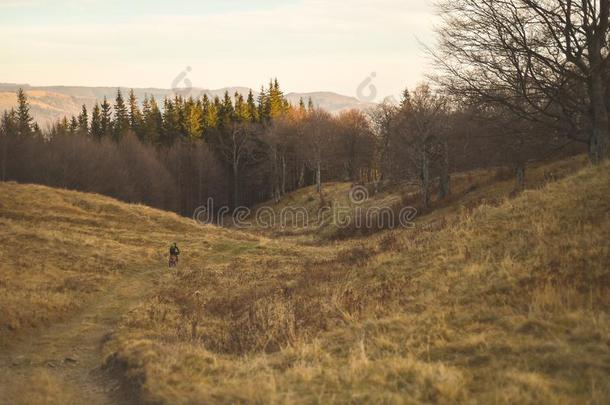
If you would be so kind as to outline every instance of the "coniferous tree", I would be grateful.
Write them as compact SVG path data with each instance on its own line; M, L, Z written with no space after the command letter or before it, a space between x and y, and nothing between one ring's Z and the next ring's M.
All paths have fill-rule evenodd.
M208 117L210 110L210 102L209 97L205 93L201 99L201 113L202 111L201 120L202 137L206 138L205 137L205 133L208 128L209 128Z
M33 119L30 114L30 106L26 95L24 91L20 88L17 93L17 97L18 105L16 113L17 115L17 131L20 136L28 136L32 135L32 125Z
M18 133L17 122L17 114L13 107L10 111L4 111L2 121L0 127L3 136L14 136Z
M70 127L70 123L65 115L63 118L58 124L59 129L65 134L69 132Z
M186 103L185 99L180 95L178 94L174 96L173 103L174 108L177 121L177 126L176 139L180 139L180 138L185 136L187 132L186 125L187 118Z
M203 123L202 128L203 138L210 142L209 136L218 126L218 116L220 101L216 96L213 101L214 102L210 102L208 95L204 95L202 101L202 119Z
M309 97L308 100L308 112L312 112L316 109L315 108L313 101L311 97Z
M142 112L142 140L151 142L151 138L149 136L149 122L151 114L151 105L147 94L146 93L143 101Z
M409 91L407 87L403 92L399 107L402 111L405 111L409 109L411 105L411 96Z
M86 135L90 132L89 131L88 112L86 106L84 105L83 104L81 112L78 117L78 133L82 135Z
M38 138L43 136L42 130L37 122L34 122L33 126L32 127L32 133L34 137L38 137Z
M118 89L114 107L114 125L113 129L114 139L117 141L123 137L130 127L129 116L128 110L126 106L120 89Z
M264 87L262 87L258 98L258 113L259 121L263 123L268 123L271 118L271 106L269 100L269 96Z
M171 146L180 136L181 127L179 106L177 106L171 98L166 98L164 102L163 123L160 139L161 144L167 146Z
M149 98L146 95L144 102L143 110L144 130L144 139L151 144L157 144L160 142L162 127L163 129L163 118L157 103L154 97Z
M159 105L154 97L151 97L150 102L152 115L155 120L155 122L158 134L158 138L160 137L163 129L163 115L159 106Z
M99 140L103 136L102 121L102 117L99 105L97 102L93 107L92 114L90 130L90 133L93 138Z
M184 107L185 115L185 134L189 140L193 140L201 138L202 134L202 106L200 102L195 102L193 98L189 98L185 103Z
M17 134L17 115L14 109L9 110L11 111L4 111L0 125L0 144L1 148L0 153L0 180L5 181L7 180L7 167L9 142L9 138L14 138Z
M247 107L248 115L250 122L257 122L258 120L258 111L254 97L252 90L250 90L247 99Z
M143 127L143 121L142 112L140 111L134 91L131 88L129 95L129 116L130 126L131 130L135 133L140 140L144 140Z
M270 118L273 119L278 117L284 114L288 109L288 104L284 97L283 93L280 88L279 83L277 79L276 79L270 83L270 87L268 95L269 111Z
M75 135L79 133L79 123L78 119L74 116L72 116L69 125L69 132L71 135Z
M306 112L306 108L305 103L302 97L301 97L299 101L299 112L303 114Z
M235 111L232 100L227 90L223 98L218 115L218 125L221 131L225 131L229 129L231 125L235 120Z
M108 102L105 96L101 106L101 132L103 137L108 137L112 136L113 131L112 112L110 104Z
M247 105L243 97L240 93L236 92L234 96L235 104L235 117L236 121L241 122L250 122Z

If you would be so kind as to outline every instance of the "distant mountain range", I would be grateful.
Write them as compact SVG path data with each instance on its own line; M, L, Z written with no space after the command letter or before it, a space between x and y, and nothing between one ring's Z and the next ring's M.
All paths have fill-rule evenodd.
M93 105L107 97L112 104L117 92L117 87L52 86L32 86L25 84L6 84L0 83L0 112L16 106L16 92L20 87L25 90L30 102L32 115L43 129L57 120L67 116L77 115L80 111L83 104L91 111ZM331 92L294 93L285 94L288 100L292 105L297 105L302 97L306 102L310 97L315 105L332 113L338 113L345 110L354 109L365 110L375 105L374 103L360 101L356 98ZM227 90L232 97L237 92L246 96L251 89L244 87L228 87L214 90L197 88L193 88L188 91L184 89L176 90L181 94L188 96L198 97L206 94L212 98L216 96L222 97ZM133 88L135 94L141 104L145 95L153 96L159 101L168 96L173 96L176 92L171 89L147 88ZM120 87L126 96L130 88ZM255 96L258 96L258 92L254 91Z

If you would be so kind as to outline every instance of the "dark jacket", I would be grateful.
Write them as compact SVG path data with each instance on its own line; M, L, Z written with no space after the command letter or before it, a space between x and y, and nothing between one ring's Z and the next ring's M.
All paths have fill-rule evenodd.
M180 251L177 246L174 246L170 247L170 255L174 256L178 256L180 253Z

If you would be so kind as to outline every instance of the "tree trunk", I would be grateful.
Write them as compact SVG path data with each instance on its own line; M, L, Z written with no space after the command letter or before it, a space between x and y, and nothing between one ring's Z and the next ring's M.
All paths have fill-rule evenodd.
M202 204L203 196L203 183L202 185L203 179L203 175L202 164L200 160L199 161L197 178L198 176L197 187L197 198L196 205L199 206Z
M282 169L281 188L281 195L285 195L286 193L286 160L285 155L282 155L281 159Z
M300 170L297 186L297 188L301 188L304 186L305 178L305 166L306 165L302 164Z
M591 77L590 82L591 110L592 126L592 131L589 140L589 155L590 161L594 164L600 164L605 158L609 132L609 120L605 97L605 87L602 72L594 72Z
M6 135L0 135L0 141L2 145L2 152L1 173L1 181L6 181L6 169L7 149L8 147L7 142Z
M520 191L524 189L525 172L525 168L523 164L520 164L516 169L516 190Z
M443 154L442 171L441 175L439 179L439 198L444 199L450 195L450 185L449 162L449 156L448 145L447 141L443 141Z
M233 165L233 208L234 208L238 207L240 203L239 198L239 189L238 166L235 162Z
M316 180L317 192L320 193L321 193L322 188L321 185L321 162L319 161L317 162L316 171Z
M422 203L424 208L428 208L430 204L429 185L430 180L429 177L429 160L426 149L424 146L422 154L422 164L421 181L421 185Z

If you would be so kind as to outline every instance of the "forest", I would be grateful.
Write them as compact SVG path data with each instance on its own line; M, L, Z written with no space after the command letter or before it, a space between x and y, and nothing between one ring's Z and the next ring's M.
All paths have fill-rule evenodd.
M90 112L83 106L81 115L63 119L44 131L31 119L26 93L19 90L17 108L3 114L0 129L0 174L2 180L41 184L107 195L129 202L141 203L190 216L196 208L213 197L216 207L250 206L268 200L278 201L284 194L305 186L317 185L318 192L323 193L322 182L350 181L356 184L373 184L377 190L388 184L407 182L420 186L423 206L428 204L432 191L442 197L450 193L450 179L453 172L499 165L513 165L516 173L528 163L554 155L583 150L568 137L562 137L540 125L518 125L502 108L483 110L475 104L458 104L454 98L434 91L429 84L422 84L411 91L405 90L399 105L384 103L369 111L350 110L334 116L302 100L298 106L289 105L275 79L256 101L251 91L247 98L237 94L212 99L176 96L162 100L162 106L153 98L144 98L142 108L132 92L125 97L119 89L112 105L105 99Z
M26 94L20 89L17 108L4 112L0 125L0 180L42 184L102 194L188 215L212 197L216 206L251 206L264 201L279 201L285 193L313 184L323 197L323 182L342 181L371 185L376 191L388 184L406 182L419 185L421 206L427 207L434 192L442 199L451 193L451 174L458 171L495 166L510 166L514 171L517 190L524 184L526 165L545 159L587 150L592 163L602 162L607 150L610 64L607 51L608 7L552 10L525 0L522 15L515 12L513 3L499 7L468 0L439 3L440 16L447 20L438 30L439 45L428 51L435 64L434 73L414 89L406 89L397 105L384 102L367 111L354 110L333 115L302 99L297 106L287 102L276 78L260 90L259 96L225 93L223 98L181 96L157 100L153 96L138 101L133 92L124 95L119 88L112 104L106 98L89 112L84 105L79 116L68 117L43 130L31 118Z

